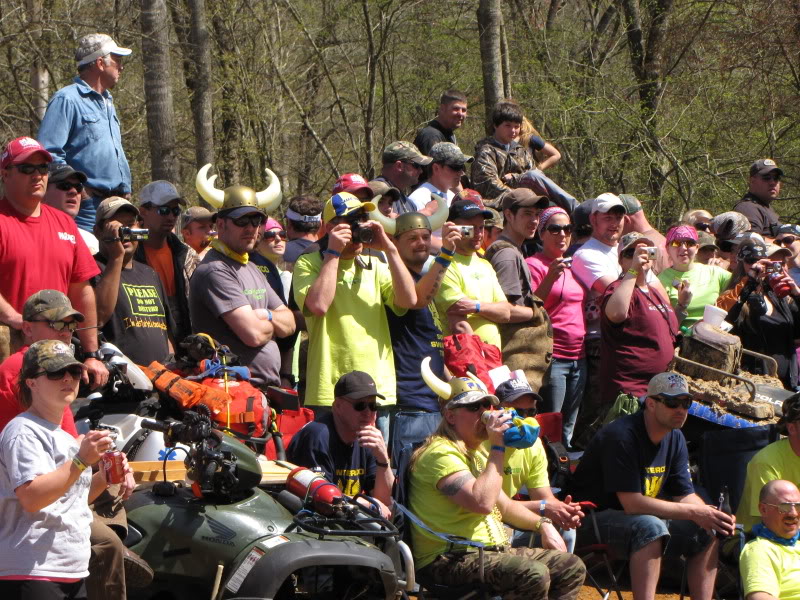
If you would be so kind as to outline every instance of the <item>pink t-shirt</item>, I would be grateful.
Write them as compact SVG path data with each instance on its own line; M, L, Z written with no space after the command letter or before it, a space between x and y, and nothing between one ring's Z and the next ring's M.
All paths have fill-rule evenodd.
M554 357L567 360L576 360L584 356L584 338L586 334L583 305L586 292L582 285L578 282L570 268L564 270L562 274L553 285L548 296L544 299L544 305L551 319L554 335ZM538 288L547 273L551 260L541 252L526 259L531 275L531 284L534 291Z

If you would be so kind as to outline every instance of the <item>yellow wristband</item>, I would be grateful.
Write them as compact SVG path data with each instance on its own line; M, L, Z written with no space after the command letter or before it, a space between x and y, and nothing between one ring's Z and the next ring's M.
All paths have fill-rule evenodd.
M77 454L72 458L72 462L77 469L81 472L82 472L88 468L88 465L82 461L82 460Z
M639 272L633 269L629 269L627 272L627 274L633 275L634 277L638 277L639 273Z

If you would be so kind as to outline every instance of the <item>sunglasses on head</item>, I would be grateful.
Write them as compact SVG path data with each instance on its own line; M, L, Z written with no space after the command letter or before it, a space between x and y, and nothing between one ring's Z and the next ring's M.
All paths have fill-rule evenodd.
M697 241L689 239L682 240L674 240L669 243L670 246L675 248L682 247L691 248L697 246Z
M702 222L704 223L697 223L694 225L695 229L699 230L700 231L709 231L710 229L710 224L708 223Z
M282 240L286 240L288 235L283 231L276 231L268 231L263 234L263 239L272 239L277 238Z
M82 377L83 371L82 367L78 365L71 365L55 371L47 372L49 371L43 371L36 374L35 377L39 377L45 375L49 380L54 381L62 380L67 373L74 379L78 379Z
M162 207L158 207L156 211L158 215L162 216L166 216L170 214L177 217L181 212L181 208L176 206L177 207L160 206Z
M74 183L66 181L53 184L58 190L64 191L68 191L74 188L78 193L81 193L84 187L82 183Z
M692 404L692 397L654 397L657 401L663 404L668 408L672 409L681 408L688 410Z
M49 165L45 163L36 165L27 163L21 163L23 164L11 165L15 168L20 172L26 175L30 175L35 172L41 175L47 175L49 170Z
M546 231L554 235L558 235L559 233L563 232L567 235L571 234L572 230L572 224L559 225L555 224L550 224L545 227Z
M471 412L477 412L482 409L487 410L493 407L492 401L485 399L481 400L481 401L465 405L462 407Z
M770 506L776 507L781 514L789 514L794 510L800 513L800 502L792 502L770 503L764 502L765 505Z
M357 401L359 402L350 402L350 403L354 410L358 412L362 412L369 407L370 412L375 412L378 410L378 406L376 402Z
M250 226L258 228L263 224L265 219L263 215L259 214L252 214L243 216L236 219L231 219L232 223L239 228L243 228L249 225Z
M65 328L72 332L76 330L78 326L78 322L74 321L69 321L69 322L62 320L54 321L44 320L40 320L37 322L42 322L48 324L50 328L56 331L61 331L65 329Z
M794 236L789 235L775 240L776 245L783 246L789 246L795 242L798 238Z

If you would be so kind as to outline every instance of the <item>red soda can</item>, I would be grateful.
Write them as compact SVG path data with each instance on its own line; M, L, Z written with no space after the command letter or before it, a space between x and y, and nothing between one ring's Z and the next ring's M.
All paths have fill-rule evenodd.
M116 450L105 452L102 459L107 483L112 484L118 484L123 482L124 478L123 453Z

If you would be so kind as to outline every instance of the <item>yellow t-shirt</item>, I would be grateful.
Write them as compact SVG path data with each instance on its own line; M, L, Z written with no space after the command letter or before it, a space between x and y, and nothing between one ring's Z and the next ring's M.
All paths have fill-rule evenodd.
M504 457L504 471L502 489L511 498L525 488L529 490L550 486L547 468L548 468L546 453L540 438L532 447L523 449L507 448ZM484 470L491 446L487 440L480 448L475 462L479 462L480 469Z
M391 275L387 264L373 257L364 259L372 268L364 268L352 260L339 260L335 298L324 316L314 316L305 306L305 300L311 286L318 277L322 264L322 257L316 252L301 255L296 262L293 273L294 298L305 315L309 338L307 361L305 406L330 406L334 400L333 390L336 382L344 374L357 370L369 373L376 382L378 392L385 396L386 400L377 399L381 406L396 404L396 384L393 352L385 306L402 316L407 311L395 307Z
M780 479L791 481L800 487L800 458L792 449L788 439L782 439L770 444L755 454L747 466L747 474L741 499L736 514L737 523L741 523L748 533L761 519L758 507L758 499L761 489L767 482Z
M455 535L490 545L504 545L508 540L497 509L487 516L466 510L436 488L441 479L456 472L469 471L476 477L482 472L482 467L476 464L475 456L470 457L463 455L452 442L437 436L420 457L411 472L409 498L410 510L434 531ZM417 568L422 568L450 549L448 543L412 525L412 539L415 564ZM464 546L453 549L463 550Z
M756 538L745 545L740 558L739 566L744 588L744 597L755 592L764 592L782 600L800 600L800 542L791 547L782 545L763 538Z
M490 263L474 254L467 256L456 253L450 266L447 270L435 299L436 307L443 316L444 325L447 329L445 335L451 334L446 317L446 310L453 304L464 297L484 303L503 302L507 301L493 268ZM501 349L501 338L499 330L496 324L484 318L478 313L474 313L467 316L467 320L474 332L485 342L496 346Z

